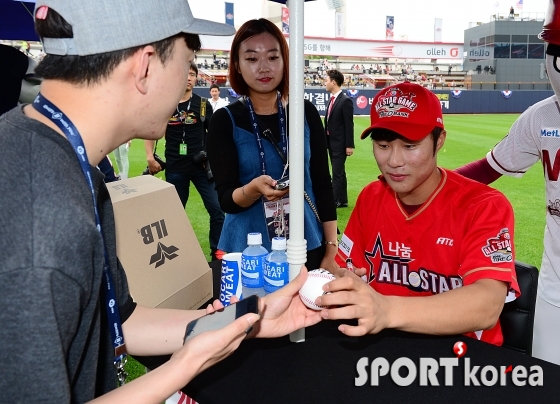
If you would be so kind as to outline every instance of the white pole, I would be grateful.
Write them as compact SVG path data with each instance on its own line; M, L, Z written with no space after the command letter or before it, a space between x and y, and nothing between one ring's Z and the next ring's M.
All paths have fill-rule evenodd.
M286 2L290 12L289 39L289 56L290 60L289 73L289 154L290 176L290 222L289 239L287 243L287 254L291 281L299 274L301 266L307 261L307 243L304 237L304 99L303 73L304 69L304 0L290 0ZM290 334L290 341L295 342L301 342L305 340L305 329L300 329Z

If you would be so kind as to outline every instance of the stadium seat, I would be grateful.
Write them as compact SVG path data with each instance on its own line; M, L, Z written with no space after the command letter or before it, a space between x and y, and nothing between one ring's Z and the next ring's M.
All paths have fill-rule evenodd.
M532 355L532 346L534 319L537 292L538 276L538 271L536 267L516 260L515 265L517 279L521 292L521 296L513 301L505 304L500 317L500 321L504 338L503 347L505 347L528 355Z

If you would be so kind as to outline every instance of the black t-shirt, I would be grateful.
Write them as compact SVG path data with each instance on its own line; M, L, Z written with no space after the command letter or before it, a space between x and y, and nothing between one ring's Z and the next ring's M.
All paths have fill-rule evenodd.
M166 149L165 154L168 171L177 171L187 169L189 165L193 163L192 157L199 152L205 149L206 139L206 135L213 110L209 102L206 100L206 110L204 123L202 121L200 113L201 109L201 97L193 93L190 100L181 103L177 106L176 110L168 122L166 132ZM183 155L179 154L182 142L186 144L187 155Z

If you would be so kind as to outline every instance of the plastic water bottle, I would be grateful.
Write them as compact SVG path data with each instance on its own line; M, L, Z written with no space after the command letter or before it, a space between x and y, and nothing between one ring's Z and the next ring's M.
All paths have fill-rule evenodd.
M272 239L271 253L266 258L264 273L264 289L266 294L271 293L279 289L289 283L289 265L287 260L286 247L286 239L283 237L276 237Z
M248 247L242 252L242 271L241 275L242 281L242 294L245 298L256 293L260 297L265 295L263 284L264 264L268 252L266 248L262 246L262 237L261 233L249 233L247 236L247 241Z

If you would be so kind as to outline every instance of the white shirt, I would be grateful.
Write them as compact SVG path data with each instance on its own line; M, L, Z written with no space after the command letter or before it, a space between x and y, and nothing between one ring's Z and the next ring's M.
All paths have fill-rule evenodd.
M226 100L222 98L218 98L217 102L216 100L215 102L212 98L208 99L208 100L212 106L213 110L213 112L215 112L219 109L229 104Z
M327 115L328 115L330 103L331 103L331 101L333 106L336 101L336 97L337 99L338 95L342 93L342 90L340 90L334 94L331 95L332 101L329 98L329 103L327 107ZM329 117L331 116L327 116L327 120Z
M334 98L336 101L336 97L343 92L341 91L343 90L340 90L334 94L331 95L331 98Z

